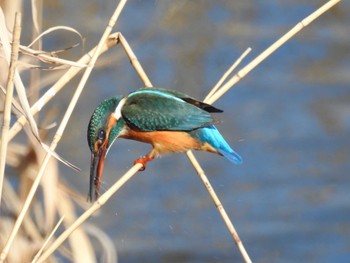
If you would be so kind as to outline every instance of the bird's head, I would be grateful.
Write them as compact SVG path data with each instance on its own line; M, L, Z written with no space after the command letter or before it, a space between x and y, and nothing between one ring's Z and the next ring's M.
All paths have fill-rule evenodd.
M90 180L89 200L93 201L97 199L105 158L110 147L122 131L125 123L120 114L121 102L123 99L122 95L104 100L95 110L91 117L88 128L87 135L88 142L91 153Z

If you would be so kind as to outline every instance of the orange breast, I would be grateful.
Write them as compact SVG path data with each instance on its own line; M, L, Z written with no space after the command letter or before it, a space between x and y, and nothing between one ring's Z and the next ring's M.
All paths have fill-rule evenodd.
M158 153L158 154L162 154L172 152L184 152L190 150L201 150L203 145L198 141L190 136L188 133L180 131L159 131L149 132L135 131L130 129L126 134L122 136L123 138L135 140L151 144Z

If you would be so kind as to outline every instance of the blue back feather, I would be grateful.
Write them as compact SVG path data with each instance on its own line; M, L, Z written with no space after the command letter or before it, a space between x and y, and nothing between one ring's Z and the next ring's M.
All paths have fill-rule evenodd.
M242 159L228 144L220 133L213 124L212 126L208 126L192 131L191 134L198 139L203 143L207 142L208 143L213 147L221 154L233 163L238 164L242 163Z

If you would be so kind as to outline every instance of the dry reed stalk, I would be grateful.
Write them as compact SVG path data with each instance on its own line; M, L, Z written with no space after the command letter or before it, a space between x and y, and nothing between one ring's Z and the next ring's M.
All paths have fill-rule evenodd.
M31 3L32 11L32 15L33 25L34 25L32 29L32 39L35 39L39 34L42 30L43 7L43 0L32 0L32 5ZM40 82L40 80L41 72L37 70L32 70L34 71L30 71L29 87L29 91L31 95L30 98L30 102L31 104L38 100L39 96L39 89L35 87L37 86L35 84L39 82ZM37 50L42 50L42 39L40 39L34 44L33 48ZM36 116L36 121L38 117L39 116Z
M18 98L21 104L21 106L25 114L28 119L30 126L34 135L38 137L38 129L35 121L29 110L29 103L26 94L24 86L21 78L18 72L18 70L15 70L14 76L14 80L15 86L17 92ZM0 28L1 26L0 35L2 47L4 53L4 57L8 63L9 64L10 63L11 49L11 40L10 42L8 31L5 24L5 19L4 14L0 8Z
M67 109L50 146L50 150L54 151L57 145L60 140L72 113L83 89L90 75L94 65L101 51L104 44L107 40L109 35L121 12L125 5L127 0L121 0L117 6L108 24L90 61L89 66L85 71ZM6 258L16 235L22 223L23 219L27 212L29 207L38 187L47 165L52 155L52 152L47 152L36 178L35 179L19 216L18 217L6 244L1 253L0 258L0 262L3 262Z
M32 263L36 263L45 248L51 240L58 228L61 224L64 218L64 216L62 216L56 225L48 236L43 244L34 257L32 261Z
M250 52L253 49L249 48L244 52L242 54L232 65L223 75L220 79L212 89L207 95L204 100L204 102L208 102L206 101L220 88L222 84L227 78L241 62Z
M250 263L252 262L233 224L225 210L224 206L222 204L210 182L195 156L192 151L188 151L186 154L197 173L204 185L212 199L227 228L234 240L243 258L246 263ZM219 89L221 85L226 79L240 63L243 59L251 50L251 48L248 48L233 64L223 76L222 76L218 82L209 93L203 101L207 103L209 98Z
M216 194L214 189L211 184L196 158L195 157L192 151L187 151L186 154L192 164L198 175L200 177L213 201L227 227L237 246L245 262L250 263L252 262L239 236L234 226L226 212L220 200Z
M304 19L296 25L279 39L270 46L253 60L246 66L242 69L217 91L214 95L209 98L207 102L211 104L217 100L229 90L233 86L243 78L253 69L269 56L280 47L296 34L316 19L335 5L339 3L342 0L330 0L318 9Z
M18 58L19 46L21 30L21 13L17 12L15 18L13 40L10 64L6 91L6 95L4 109L4 114L2 132L1 138L0 155L0 205L1 203L2 191L3 187L3 183L5 168L8 143L9 129L11 118L11 111L13 94L14 86L14 75L15 75Z
M141 79L147 87L152 87L152 84L147 75L143 69L140 63L136 57L130 46L126 40L120 32L119 35L120 42L124 49L128 57L130 62Z
M211 184L204 171L197 160L192 151L188 151L186 154L197 173L204 185L212 199L218 211L227 227L237 246L245 262L250 263L252 262L236 230L225 209ZM209 98L221 87L221 85L233 71L241 62L248 54L252 50L249 47L233 64L223 75L218 82L209 93L203 101L207 103Z

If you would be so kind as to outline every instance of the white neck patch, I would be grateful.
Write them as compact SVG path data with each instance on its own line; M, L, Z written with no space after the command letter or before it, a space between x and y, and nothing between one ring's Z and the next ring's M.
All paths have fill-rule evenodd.
M120 119L122 115L121 114L121 110L124 105L126 101L127 97L124 97L119 103L116 108L113 114L114 118L117 120L119 120Z

